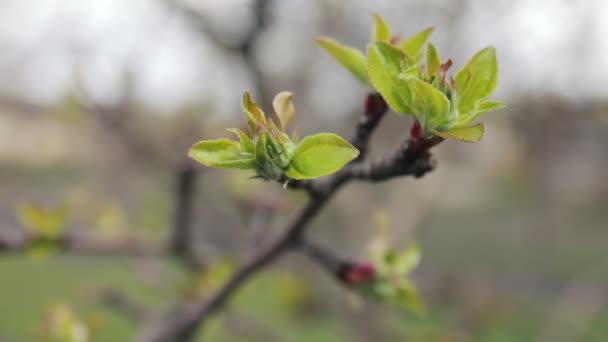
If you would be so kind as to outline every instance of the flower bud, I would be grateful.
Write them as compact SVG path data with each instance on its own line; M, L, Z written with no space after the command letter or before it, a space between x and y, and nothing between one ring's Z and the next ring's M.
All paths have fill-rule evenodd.
M343 266L341 270L340 269L338 273L338 277L345 285L350 286L356 286L370 281L375 278L376 272L374 266L370 264L366 263L350 263Z

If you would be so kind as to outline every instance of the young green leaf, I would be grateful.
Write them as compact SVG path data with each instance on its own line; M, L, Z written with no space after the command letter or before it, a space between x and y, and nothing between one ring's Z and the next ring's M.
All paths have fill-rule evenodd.
M440 125L444 120L448 112L450 103L447 97L442 93L431 85L417 78L412 77L408 77L403 80L407 85L410 90L412 96L411 101L410 108L414 116L425 129L431 129Z
M372 37L371 41L386 41L390 40L391 36L390 29L385 21L376 13L374 13L374 25L372 33Z
M426 308L424 304L420 298L417 292L415 287L407 279L403 279L397 284L396 291L394 296L394 300L401 306L419 316L424 316L426 313Z
M485 112L497 109L503 108L505 105L505 103L500 101L485 101L483 102L477 106L476 110L479 112Z
M479 123L469 127L454 129L449 131L441 132L433 130L432 133L438 136L448 139L453 139L465 142L478 142L482 138L484 131L484 127L483 123Z
M233 128L231 129L227 129L227 132L228 131L235 134L239 138L241 151L242 151L253 154L254 150L254 145L250 138L246 135L246 133L241 130L237 128Z
M376 90L380 93L392 109L397 112L403 114L411 114L410 107L411 97L409 89L405 83L400 80L401 64L403 56L403 52L390 44L378 42L368 46L368 52L369 74L371 82Z
M293 179L307 179L316 178L336 172L349 162L359 155L359 151L349 143L337 135L328 133L322 133L304 138L295 149L293 159L285 173L286 176Z
M441 66L441 62L437 51L433 44L429 42L427 45L427 51L426 58L427 56L426 71L426 77L429 81L437 72Z
M265 116L263 112L251 98L251 96L248 92L244 92L242 99L242 107L244 115L248 123L249 128L252 135L256 134L257 129L259 126L264 127L266 126L266 120Z
M474 110L477 103L489 96L496 87L498 71L497 67L496 50L492 47L488 47L483 49L473 56L468 62L454 77L455 86L458 94L458 108L460 113L467 114Z
M221 139L217 140L213 140L201 141L193 145L189 152L189 156L199 162L209 167L216 168L228 168L251 169L255 167L254 162L250 155L248 155L242 152L239 143L225 139Z
M366 63L364 55L358 50L341 44L333 39L326 37L318 37L315 41L344 67L352 73L356 77L363 82L367 84L368 79Z
M419 263L421 258L421 254L417 244L411 244L401 252L397 253L395 258L394 265L394 272L398 274L405 275L409 274Z
M407 40L400 43L400 48L413 58L416 60L419 60L421 55L422 49L428 38L435 28L430 27L426 29L419 32Z
M279 119L282 130L284 131L286 126L292 121L295 115L295 109L292 102L293 93L285 91L279 93L274 97L273 102L273 107L277 116Z
M405 69L400 73L399 78L403 79L411 77L417 78L421 78L421 70L419 66L415 64Z
M272 164L272 160L269 155L268 146L268 142L269 138L266 132L263 132L258 138L255 148L255 161L258 166L269 166Z
M460 127L468 125L472 122L482 114L489 111L501 108L505 106L504 102L496 101L484 101L477 104L474 111L467 114L462 113L456 122L456 127Z

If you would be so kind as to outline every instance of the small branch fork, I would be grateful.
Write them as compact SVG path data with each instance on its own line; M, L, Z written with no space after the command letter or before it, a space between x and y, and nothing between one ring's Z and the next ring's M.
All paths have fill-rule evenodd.
M379 182L402 176L421 177L435 168L435 163L428 150L439 141L429 141L415 137L404 142L393 155L381 160L370 162L365 161L365 154L371 135L388 109L384 101L378 94L370 94L367 99L365 113L357 125L352 143L361 151L362 156L325 180L301 181L293 181L287 185L292 189L302 189L309 193L309 201L277 240L246 263L210 298L204 298L192 303L184 304L159 321L151 321L144 325L138 340L148 342L187 341L193 338L198 327L202 326L207 319L224 306L236 290L254 275L288 251L297 250L303 251L327 270L334 273L342 267L344 262L327 251L313 245L305 239L304 234L308 225L325 206L335 193L344 185L353 180Z

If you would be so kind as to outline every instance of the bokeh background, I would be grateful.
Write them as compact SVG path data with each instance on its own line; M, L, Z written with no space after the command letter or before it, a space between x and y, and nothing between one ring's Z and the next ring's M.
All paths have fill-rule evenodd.
M176 183L187 164L186 149L196 140L225 136L224 127L241 127L240 95L248 90L266 110L276 91L295 91L296 121L303 135L324 130L348 136L361 112L366 89L315 45L313 37L322 34L363 49L369 37L372 23L371 11L379 13L403 38L432 25L436 29L430 40L460 68L472 54L488 44L497 47L500 75L494 99L506 101L507 108L486 115L486 137L476 145L448 141L434 149L439 168L421 180L399 179L378 185L354 184L341 191L310 228L310 238L348 258L364 258L366 246L374 232L374 217L386 216L395 245L419 241L424 260L413 276L430 311L423 319L389 306L357 301L304 256L291 254L259 275L238 294L230 308L200 335L206 341L608 341L608 77L608 23L604 18L608 5L604 0L495 0L344 1L332 0L104 0L3 0L0 4L0 234L5 241L18 241L24 233L17 214L25 201L49 208L61 204L69 209L67 229L95 237L140 239L156 245L170 238L175 225ZM40 341L45 322L59 305L68 305L80 319L97 322L96 341L131 341L139 324L103 300L102 292L115 291L138 302L150 313L161 313L186 296L209 294L215 277L222 278L222 265L248 257L277 235L302 204L303 196L284 192L280 185L249 179L250 173L217 171L196 166L193 229L188 252L200 269L193 270L174 257L101 255L62 253L0 252L0 341ZM391 113L379 127L372 148L376 155L389 154L408 130L409 121Z

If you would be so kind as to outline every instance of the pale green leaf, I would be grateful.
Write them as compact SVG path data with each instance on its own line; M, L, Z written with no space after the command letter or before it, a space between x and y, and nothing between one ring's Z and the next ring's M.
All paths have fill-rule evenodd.
M403 80L407 85L411 93L411 101L410 108L414 116L425 129L431 129L436 127L443 123L448 112L450 103L445 95L431 85L417 78L409 77Z
M448 139L453 139L465 142L478 142L482 138L484 131L484 126L482 122L477 124L469 127L459 128L448 131L443 132L435 131L431 131L436 135Z
M279 119L282 130L284 131L286 126L292 121L295 115L295 110L294 106L292 102L293 93L285 91L279 93L274 97L273 102L273 107L277 116Z
M268 133L278 141L284 143L290 141L290 138L281 130L277 127L272 119L271 119L267 121L267 127Z
M461 114L467 114L474 110L477 103L482 100L488 97L496 87L498 71L497 67L496 50L492 47L488 47L483 49L473 56L463 68L454 76L454 80L458 98L458 108Z
M391 36L390 29L385 21L376 13L374 13L374 25L372 33L372 37L371 41L386 41L390 40Z
M426 58L427 56L426 69L426 77L430 80L437 72L441 66L441 62L437 51L433 44L429 42L427 45L427 53Z
M247 92L245 92L242 97L242 105L243 113L248 123L249 128L252 135L256 135L258 127L266 127L266 120L265 116L263 112L251 98L251 95Z
M406 275L410 273L419 263L421 259L421 254L417 244L412 244L396 255L395 260L393 267L394 272L399 275Z
M213 140L201 141L193 145L189 152L189 156L195 160L209 167L216 168L229 168L250 169L256 167L250 155L242 152L239 143L225 139L220 139L218 140Z
M285 173L286 176L293 179L306 179L317 178L337 171L359 155L359 151L349 143L337 135L328 133L322 133L315 135L306 137L296 147L292 161Z
M400 78L403 79L411 77L417 78L421 78L421 70L419 66L415 64L403 70L400 74Z
M271 166L272 160L269 154L268 147L268 135L264 132L259 136L255 146L255 160L258 166L262 167L267 166Z
M502 108L505 106L505 103L500 101L485 101L483 102L477 106L476 110L479 112L485 112Z
M434 29L432 26L428 28L423 30L417 33L410 38L400 43L399 47L409 55L416 60L419 60L421 55L422 49Z
M410 91L406 84L400 80L401 66L403 56L403 52L390 44L378 42L368 46L368 58L370 79L374 87L383 97L392 109L397 112L403 114L410 114L411 112L409 107L411 99Z
M244 151L248 153L253 153L254 151L254 145L250 138L246 135L246 133L241 130L237 128L233 128L231 129L227 129L227 132L228 131L235 134L239 139L240 143L241 151Z
M424 316L427 311L426 307L420 298L417 292L415 287L406 279L402 279L397 285L396 292L394 296L394 300L405 309L410 311L419 316Z
M459 118L456 123L456 126L459 127L465 126L469 124L479 117L482 114L489 111L502 108L505 106L504 102L496 101L484 101L477 104L474 111L467 114L461 114Z
M326 37L318 37L315 41L344 67L352 73L356 77L366 84L368 81L368 76L365 58L361 51L341 44L333 39Z

